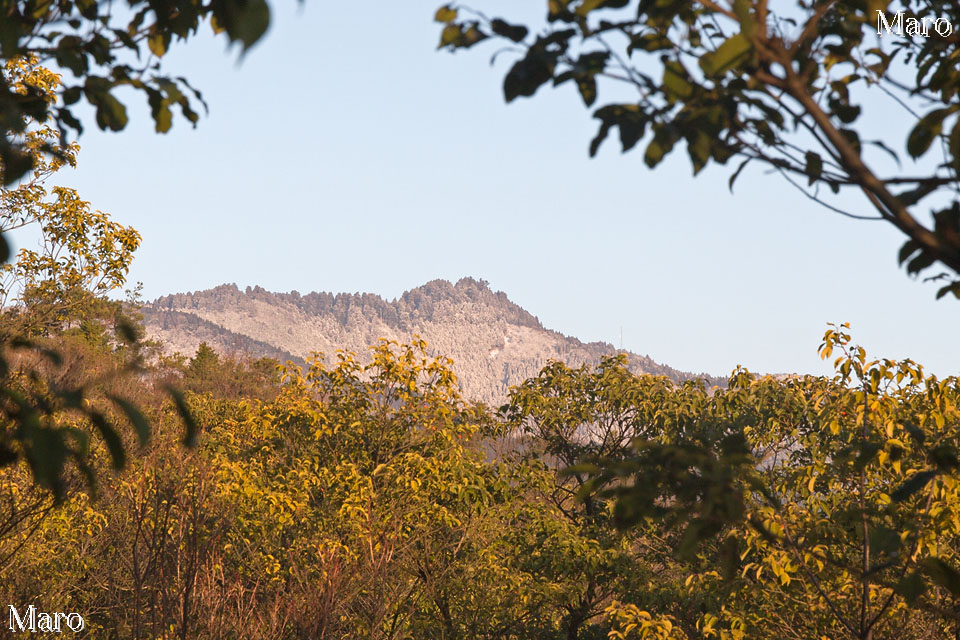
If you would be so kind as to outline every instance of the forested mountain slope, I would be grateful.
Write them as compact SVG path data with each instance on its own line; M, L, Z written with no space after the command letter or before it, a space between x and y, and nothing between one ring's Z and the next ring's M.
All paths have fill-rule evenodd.
M453 358L455 370L467 397L497 404L504 399L508 387L535 375L551 358L575 365L598 362L602 356L617 352L611 344L599 342L587 343L544 328L537 318L508 299L505 293L492 291L485 282L466 277L455 284L438 279L404 293L399 299L388 301L375 294L273 293L258 287L242 290L230 283L210 290L162 297L144 308L145 322L150 335L164 342L166 350L192 354L202 340L223 352L245 352L251 355L300 360L316 350L330 357L339 349L350 350L365 358L369 347L382 338L406 342L416 333L429 342L431 352ZM646 356L627 353L632 371L664 375L680 382L695 376L657 363Z

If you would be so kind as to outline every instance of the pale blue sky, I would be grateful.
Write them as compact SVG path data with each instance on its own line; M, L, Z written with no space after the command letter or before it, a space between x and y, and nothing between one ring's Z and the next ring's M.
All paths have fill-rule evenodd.
M857 339L877 356L912 356L940 375L960 372L959 302L933 301L934 287L909 280L895 265L901 237L887 225L849 221L811 204L779 178L747 169L732 196L726 187L731 168L711 168L694 180L683 150L653 172L646 168L639 153L621 155L614 140L592 161L586 151L596 127L571 86L505 106L500 87L510 56L489 67L490 48L452 55L434 50L439 30L430 20L439 0L381 3L306 2L274 3L274 24L264 40L239 66L220 41L206 38L173 49L166 60L169 71L185 75L204 92L211 110L195 130L181 120L167 136L155 135L144 108L132 108L133 124L120 135L90 130L83 134L79 168L59 180L145 236L129 280L143 282L146 298L233 282L275 290L373 292L391 298L434 278L482 277L553 329L581 338L618 343L622 325L624 346L678 368L726 375L739 362L757 371L827 371L815 353L827 321L851 321ZM859 198L849 199L850 207L870 214ZM487 8L516 4L483 0Z

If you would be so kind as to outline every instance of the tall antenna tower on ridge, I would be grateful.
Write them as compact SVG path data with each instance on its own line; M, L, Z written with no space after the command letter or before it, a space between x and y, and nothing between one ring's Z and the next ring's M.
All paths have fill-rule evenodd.
M623 328L621 324L620 329L620 351L623 351Z

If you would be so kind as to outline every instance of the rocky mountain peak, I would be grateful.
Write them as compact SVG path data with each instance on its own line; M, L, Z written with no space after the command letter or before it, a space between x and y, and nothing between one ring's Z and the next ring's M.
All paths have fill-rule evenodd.
M366 357L369 346L384 338L405 342L415 335L425 338L434 352L450 357L467 398L500 404L510 386L536 374L550 360L562 360L573 366L598 362L602 356L616 353L612 345L605 343L586 343L544 328L536 317L510 300L504 292L493 292L486 281L467 277L452 283L441 278L409 290L390 302L372 293L274 293L257 286L240 290L236 284L226 284L204 291L167 295L147 305L144 310L148 333L164 342L166 350L192 354L203 340L219 350L300 361L316 350L331 355L341 348ZM678 381L694 377L635 354L627 354L633 371L669 376Z

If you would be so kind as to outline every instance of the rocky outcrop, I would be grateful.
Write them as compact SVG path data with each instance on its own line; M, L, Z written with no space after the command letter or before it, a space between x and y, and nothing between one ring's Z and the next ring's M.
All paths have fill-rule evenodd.
M382 338L404 342L417 334L429 343L431 352L450 356L466 397L494 404L502 402L509 387L535 375L550 360L561 360L573 366L598 362L601 357L617 352L611 344L598 342L586 343L544 328L537 318L509 300L503 292L493 292L485 281L465 277L455 284L437 279L389 301L373 294L273 293L256 286L243 291L230 283L205 291L164 296L143 308L148 334L164 343L168 351L193 352L202 340L221 351L241 351L254 355L298 360L318 351L329 356L341 348L365 357L370 346ZM646 356L627 353L632 371L665 375L679 382L696 376L657 363Z

